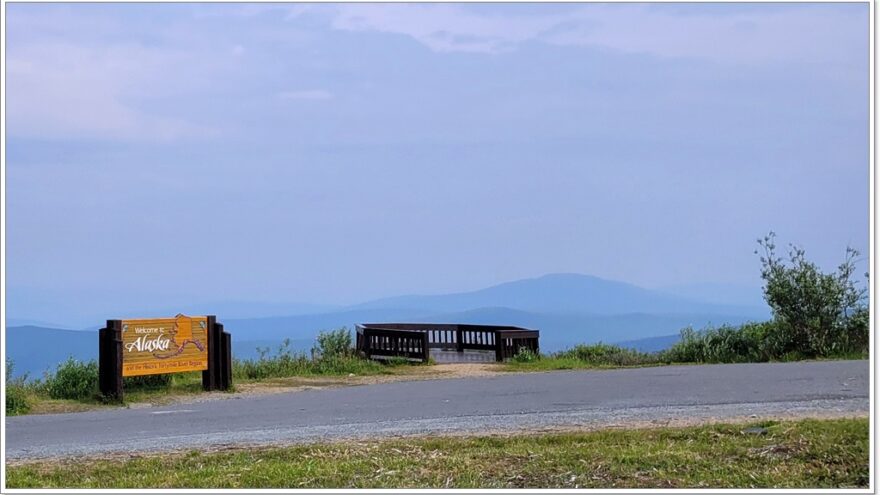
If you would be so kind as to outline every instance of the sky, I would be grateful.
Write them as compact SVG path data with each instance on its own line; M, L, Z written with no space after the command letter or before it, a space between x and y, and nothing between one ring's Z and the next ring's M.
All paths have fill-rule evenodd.
M867 255L869 230L869 4L6 4L6 280L9 317L38 318L50 307L58 319L87 307L233 300L345 304L398 294L455 292L556 272L583 273L653 288L714 285L760 288L756 239L773 229L781 246L794 241L825 269L836 268L849 244Z

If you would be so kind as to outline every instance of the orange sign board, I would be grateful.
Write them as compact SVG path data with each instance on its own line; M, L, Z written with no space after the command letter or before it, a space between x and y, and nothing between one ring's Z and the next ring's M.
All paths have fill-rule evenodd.
M208 369L208 346L207 317L202 316L194 317L179 315L174 318L152 319L131 319L122 321L122 376L133 376L203 370Z

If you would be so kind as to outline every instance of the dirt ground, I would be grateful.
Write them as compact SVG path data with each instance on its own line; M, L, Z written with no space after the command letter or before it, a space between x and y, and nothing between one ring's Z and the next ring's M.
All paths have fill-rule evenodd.
M351 386L355 386L408 381L463 378L493 376L501 373L501 365L494 363L455 363L453 364L438 364L427 366L401 367L394 374L361 376L352 374L347 376L329 377L291 377L268 379L257 382L235 383L235 393L213 392L194 395L167 396L162 398L161 404L143 403L128 404L129 408L149 407L153 405L161 405L191 403L232 398L243 396L252 396Z

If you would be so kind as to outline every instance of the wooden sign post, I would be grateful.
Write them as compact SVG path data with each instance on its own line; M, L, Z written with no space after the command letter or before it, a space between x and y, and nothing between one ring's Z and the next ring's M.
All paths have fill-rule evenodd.
M222 324L217 324L215 316L188 317L182 314L172 318L116 320L107 320L107 327L99 331L99 385L102 395L108 398L121 400L123 396L123 377L202 370L203 390L228 390L231 386L231 336L223 330Z

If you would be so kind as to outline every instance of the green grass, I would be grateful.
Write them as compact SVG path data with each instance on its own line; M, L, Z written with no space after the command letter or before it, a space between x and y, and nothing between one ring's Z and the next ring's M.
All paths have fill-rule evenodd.
M501 369L502 371L515 372L542 371L568 370L581 369L612 369L626 367L658 366L665 363L619 365L586 361L570 357L543 356L536 360L528 362L522 362L510 361L505 363Z
M581 344L556 353L536 355L530 352L520 352L503 367L507 371L542 371L576 369L611 368L660 365L667 364L658 353L646 353L614 345L599 343L595 344Z
M526 362L508 361L500 367L500 371L513 372L535 372L586 369L610 369L674 365L679 366L705 364L720 364L718 363L683 362L651 360L622 364L597 361L588 361L572 357L563 357L552 355L541 355L538 359ZM808 359L812 361L855 360L868 359L860 353L850 353L827 357ZM773 360L770 362L783 362L808 360L802 357L787 359Z
M39 380L26 381L19 378L11 382L7 382L7 416L27 414L36 414L76 412L105 407L116 407L127 404L144 402L161 403L169 402L173 397L201 393L201 372L190 372L165 375L156 375L151 381L142 378L124 379L124 402L106 401L100 397L95 382L94 387L84 387L73 394L58 394L62 389L51 375ZM17 400L10 403L9 394L10 389Z
M336 376L352 374L359 375L371 375L391 373L390 369L396 362L389 366L382 363L353 356L340 356L317 359L313 359L302 354L290 354L255 360L233 360L233 380L256 381L269 378L279 378L297 376Z
M317 338L317 343L310 356L302 352L295 352L290 349L290 339L285 339L276 351L275 355L269 357L269 348L257 348L261 358L253 360L233 360L233 380L260 380L271 378L327 376L395 374L394 367L413 364L402 358L392 358L383 363L358 357L352 345L351 337L346 328L335 331L321 332Z
M744 433L746 425L717 425L700 427L617 430L504 437L438 438L339 443L207 453L195 451L183 454L145 455L134 459L58 460L7 466L8 488L225 488L557 488L705 488L716 487L833 488L868 487L869 475L869 428L868 419L839 419L756 423L768 431L762 435Z

